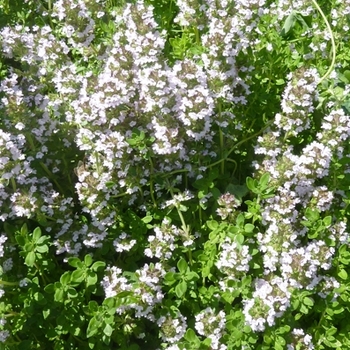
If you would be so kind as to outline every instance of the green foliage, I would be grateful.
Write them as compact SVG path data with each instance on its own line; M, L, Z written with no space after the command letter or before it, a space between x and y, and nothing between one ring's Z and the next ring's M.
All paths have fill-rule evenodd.
M335 1L313 1L286 9L277 1L266 1L263 12L253 1L230 1L224 9L215 9L221 2L193 2L193 13L186 13L183 1L147 0L145 4L153 6L155 28L133 0L81 1L88 10L77 13L75 0L62 16L52 15L61 2L0 0L0 28L18 28L10 48L6 48L6 31L2 32L0 64L1 95L0 124L1 171L0 300L0 349L118 349L125 350L178 348L182 350L239 349L305 349L310 342L316 350L350 348L349 331L350 295L348 222L350 197L349 122L350 47L346 29L350 22L343 4ZM165 40L164 48L152 52L150 38L154 33ZM320 76L305 88L303 83L312 73ZM128 43L134 25L135 48ZM314 88L314 100L302 99ZM236 19L237 33L229 26ZM216 35L208 23L217 25ZM45 58L39 54L46 44ZM122 18L127 7L131 15ZM104 113L96 113L105 104ZM312 148L316 142L324 148ZM203 103L200 114L195 109Z
M178 273L174 272L168 272L164 277L164 283L167 285L173 287L169 291L170 295L175 292L176 296L180 299L185 295L188 289L196 290L196 282L199 278L197 273L190 270L188 265L186 261L182 258L177 262Z
M25 259L24 263L29 267L39 266L44 265L46 260L45 253L48 253L49 250L50 238L49 236L42 236L40 227L35 228L32 234L28 234L28 229L25 223L15 236L17 243L21 250L20 255Z

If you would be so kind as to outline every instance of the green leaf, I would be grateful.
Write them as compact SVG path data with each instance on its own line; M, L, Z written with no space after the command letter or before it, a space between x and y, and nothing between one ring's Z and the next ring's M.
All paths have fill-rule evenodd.
M275 342L274 349L275 350L285 350L285 349L284 345L278 344L280 343Z
M225 192L228 192L236 196L236 197L240 202L242 199L249 191L246 185L237 185L229 184L226 188Z
M46 287L45 285L44 291L50 294L54 293L55 289L54 285L52 282L50 285L49 283Z
M86 281L86 285L87 287L92 286L94 286L97 282L98 277L97 276L95 273L91 272L87 277Z
M243 213L241 213L237 216L236 220L236 224L239 228L243 228L244 223L245 221L245 217Z
M60 278L60 283L63 285L68 285L70 281L71 277L71 275L70 271L65 271L67 272L64 272Z
M38 245L35 250L40 253L45 253L49 251L49 247L46 245Z
M103 330L103 332L106 336L111 337L111 336L113 332L113 328L108 324L107 323Z
M280 34L283 37L285 37L289 35L295 25L296 21L296 12L294 11L292 11L288 17L286 19L284 25Z
M65 298L64 297L64 291L61 289L56 289L55 292L54 296L54 300L57 302L63 302Z
M210 347L211 343L212 345L212 340L211 338L207 338L203 340L202 343L206 348Z
M240 228L235 226L230 225L228 228L228 232L231 234L229 235L232 239L239 231L240 233Z
M39 303L39 304L44 305L46 302L46 300L43 294L39 292L35 292L33 296L33 299Z
M175 273L173 272L169 272L165 274L164 279L165 284L170 285L176 282L177 279L175 277Z
M126 290L123 291L118 293L118 298L123 298L128 297L134 294L133 292Z
M102 304L108 308L114 308L116 304L116 299L114 297L110 297L106 299L105 299Z
M85 274L84 270L82 270L78 269L78 270L73 271L71 275L71 282L79 284L84 280L84 274Z
M15 237L17 243L20 247L24 247L26 243L26 239L22 236L17 234Z
M196 341L197 339L198 341L198 336L197 338L196 334L193 329L189 328L188 328L184 336L185 340L186 340L191 343Z
M261 189L265 189L266 188L269 181L270 181L270 177L269 173L264 173L266 174L263 174L259 181L259 184Z
M69 257L68 260L68 264L73 267L77 268L77 267L81 268L82 267L82 263L80 259L76 257Z
M244 227L244 231L247 233L249 233L253 232L253 231L255 227L253 224L248 224L250 223L246 224Z
M185 281L181 281L175 288L175 292L178 298L180 298L186 293L187 289L187 285Z
M229 292L225 292L220 294L224 301L225 301L229 304L233 304L232 303L236 297L232 294L234 293Z
M269 344L273 343L272 342L272 339L270 335L265 334L263 337L264 343Z
M348 272L347 274L346 270L342 269L338 272L338 275L341 279L346 280L348 277Z
M36 256L34 252L32 251L30 251L26 256L25 260L25 264L30 267L34 266L35 260L36 260Z
M36 244L39 245L43 245L45 242L45 245L47 245L46 243L50 241L50 237L48 236L42 236L37 240Z
M105 185L107 188L113 188L111 187L115 186L115 182L111 181L107 181L106 180Z
M299 222L301 223L301 224L306 227L311 227L312 225L312 223L308 221L303 220Z
M67 294L70 298L74 298L78 296L78 294L76 290L72 287L69 287L67 290Z
M305 297L303 300L303 304L307 306L312 307L314 304L314 300L309 297Z
M96 339L94 338L88 340L88 345L90 349L94 349L95 347Z
M34 252L34 244L32 243L26 243L23 248L25 252Z
M198 199L201 199L206 196L207 192L206 194L206 191L200 191L202 190L198 191Z
M210 192L210 194L211 192L213 197L216 201L221 195L221 193L219 189L215 187L211 189Z
M91 266L93 260L92 259L91 255L87 254L84 259L84 262L87 267Z
M256 180L252 179L254 178L248 177L246 179L246 184L249 190L253 191L254 193L256 190Z
M333 316L334 314L333 310L330 308L326 308L326 310L325 310L328 315Z
M134 139L130 138L131 139L126 139L126 141L130 146L134 146L138 144L139 142L139 140L138 139Z
M37 228L34 229L36 230L34 230L32 235L33 239L34 243L35 241L36 243L41 236L41 230L38 226Z
M347 249L345 246L344 244L339 250L339 260L342 264L347 265L349 265L350 263L350 252L349 252L345 250L341 248L344 247Z
M340 305L334 305L334 310L333 308L334 314L340 314L344 312L344 308L339 304Z
M45 320L50 316L51 312L51 308L49 308L42 311L42 312L44 320Z
M328 328L326 331L327 338L329 336L331 336L337 333L337 328L336 328L332 326L333 327Z
M99 270L104 269L106 265L106 263L102 261L98 261L96 262L91 266L91 270L95 271L96 273Z
M89 338L97 334L99 329L100 323L94 316L89 322L86 334L87 338Z
M236 242L240 245L242 245L244 242L244 236L242 234L238 234L235 239Z
M309 313L309 309L303 304L301 304L300 307L300 312L304 314L308 314Z
M20 232L22 236L27 236L28 234L28 229L26 224L23 224L22 228L21 226L21 230Z
M185 274L187 270L188 266L187 262L182 258L178 261L177 265L178 269L179 270L181 274Z
M292 304L293 310L297 310L299 308L300 302L298 299L294 299L293 301L292 299Z
M318 210L309 208L307 208L305 212L305 217L309 220L307 221L313 222L317 221L319 218L319 214Z
M332 217L330 216L326 216L323 220L324 225L327 227L329 227L331 225L332 221Z
M350 70L345 70L343 73L343 74L347 79L350 83Z
M266 199L274 197L276 195L273 193L271 194L264 194L260 197L263 199Z
M180 204L179 206L178 204L178 208L177 206L178 210L180 210L182 212L186 212L188 209L188 207L182 204Z
M243 288L251 285L252 277L248 275L244 277L241 280L241 288Z
M186 274L186 278L188 281L195 280L195 281L199 279L199 275L195 272L193 271L188 272Z
M97 302L95 300L91 300L90 302L89 300L88 308L91 313L94 313L98 311L99 306Z
M109 313L109 311L108 309L109 316L107 317L104 316L104 322L107 324L114 324L115 320L115 313Z
M150 223L153 219L153 217L149 215L143 218L142 219L143 222L147 224L148 223Z
M209 229L213 231L217 229L219 225L218 226L218 222L214 220L209 220L211 221L207 221L206 223Z
M202 271L202 277L205 278L209 276L210 276L211 272L211 269L212 265L208 265L210 264L207 265L203 267L201 273Z

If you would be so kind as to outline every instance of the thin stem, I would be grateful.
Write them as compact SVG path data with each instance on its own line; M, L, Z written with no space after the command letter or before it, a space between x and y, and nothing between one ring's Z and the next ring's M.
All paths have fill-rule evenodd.
M198 210L199 217L199 221L201 227L202 225L202 209L200 205L199 206L199 212Z
M0 285L9 286L16 286L20 283L16 282L10 282L2 280L0 280Z
M55 183L56 186L59 190L62 195L64 192L64 191L60 185L54 177L52 173L43 162L40 162L40 164L43 169L46 173L50 179L51 180Z
M151 169L150 184L150 193L151 197L154 207L157 207L157 203L154 196L154 190L153 181L154 167L152 159L150 155L148 156L149 160Z
M220 157L223 158L224 158L224 140L223 133L220 126L219 130L220 148ZM221 121L221 103L219 100L218 110L219 108L219 118ZM225 163L223 161L221 164L221 174L224 174L224 167Z
M191 267L192 263L192 252L190 248L189 247L188 252L189 264Z
M225 161L229 159L228 157L233 151L235 149L247 141L259 135L260 134L270 126L273 122L274 121L271 121L266 124L266 126L256 133L237 143L230 149L226 156L225 156L221 159L207 166L206 167L206 168L210 168ZM182 169L180 170L176 170L172 172L165 174L159 175L162 177L168 177L172 175L183 173L187 173L189 171L186 169ZM234 162L231 158L229 161ZM120 196L122 195L117 195ZM118 196L113 196L116 197Z
M219 131L220 143L220 151L222 159L224 156L223 151L224 153L224 147L223 142L224 144L223 137L223 133L220 127ZM224 167L225 163L223 161L221 164L221 174L224 174Z
M14 311L10 312L6 314L2 314L2 316L6 318L8 317L12 317L20 315L20 313L16 312L12 312Z
M225 157L207 166L207 168L210 168L227 160L228 156L238 147L242 144L251 139L257 136L269 127L272 123L272 121L270 121L267 125L256 133L237 143L233 146L232 147L226 155Z
M116 195L112 195L109 197L114 198L119 198L125 196L129 194L128 192L126 192Z
M37 270L42 278L43 281L45 286L48 284L47 279L44 272L41 269L39 265L35 262L34 261L34 265Z
M189 235L188 227L187 226L181 211L179 209L177 205L175 205L175 207L177 211L180 218L181 224L182 224L182 228L186 234L187 235ZM172 189L170 189L170 194L171 192L172 197L174 197Z
M13 191L15 192L17 188L16 186L16 182L14 178L12 176L10 179Z
M183 173L186 173L190 170L184 169L180 169L182 170L176 170L169 173L163 174L159 176L163 177L168 177L172 175Z
M336 59L336 47L333 32L329 23L324 13L318 4L316 0L312 0L313 3L321 15L325 23L327 28L330 35L331 42L332 46L332 59L331 64L329 68L322 78L320 80L318 83L319 84L329 76L334 68Z
M237 162L234 160L230 158L226 158L226 161L234 163L235 165L233 172L234 175L237 169Z
M95 160L97 171L98 174L100 174L100 162L98 154L98 152L94 152Z
M190 236L189 227L188 225L187 227L185 220L179 207L177 203L175 203L175 207L179 216L182 226L183 231L185 232L186 236ZM190 247L188 250L189 264L192 265L192 253ZM174 194L169 182L168 183L169 187L169 191L172 197L173 198L174 198Z

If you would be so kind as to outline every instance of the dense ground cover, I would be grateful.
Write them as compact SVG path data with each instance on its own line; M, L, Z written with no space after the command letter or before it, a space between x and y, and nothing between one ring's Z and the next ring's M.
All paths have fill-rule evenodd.
M110 0L0 0L0 49L1 53L0 84L0 349L194 349L350 349L349 322L350 279L347 272L350 259L348 216L350 176L350 98L349 0L215 0L148 0L133 2Z

